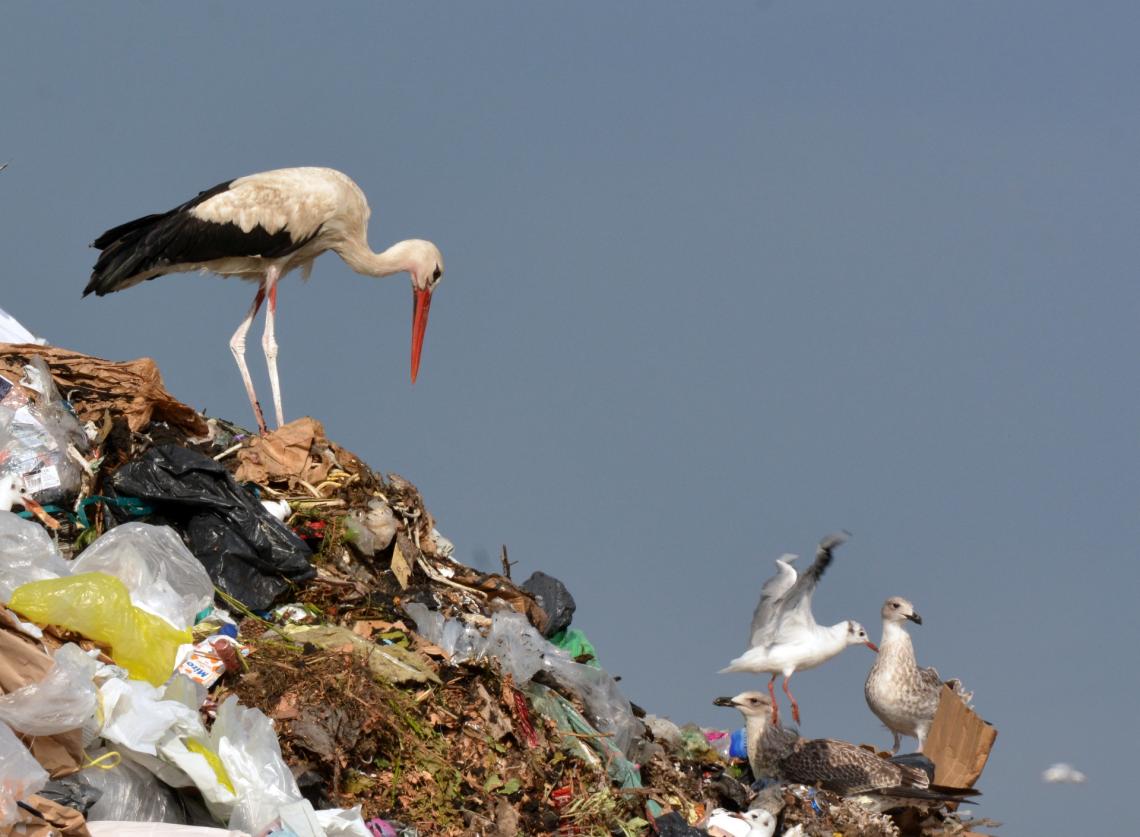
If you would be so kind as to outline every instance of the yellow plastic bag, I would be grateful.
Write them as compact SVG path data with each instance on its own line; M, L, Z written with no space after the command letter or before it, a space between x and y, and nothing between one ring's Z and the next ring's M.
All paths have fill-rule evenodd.
M128 590L118 578L102 573L82 573L74 576L31 582L14 590L9 607L27 619L42 625L52 624L75 631L92 640L110 646L112 658L133 676L159 686L172 675L178 645L192 643L190 631L177 629L161 618L135 607L131 602Z

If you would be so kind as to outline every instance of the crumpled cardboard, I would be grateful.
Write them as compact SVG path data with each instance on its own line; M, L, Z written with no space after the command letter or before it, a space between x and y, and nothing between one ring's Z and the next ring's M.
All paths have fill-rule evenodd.
M934 782L939 785L957 788L971 788L982 773L997 736L997 730L968 708L958 695L948 686L943 686L939 706L922 752L936 765Z
M8 694L30 684L40 682L54 666L54 658L34 640L10 627L5 621L0 623L0 692ZM52 778L59 778L77 773L85 761L82 748L82 731L78 729L50 736L29 736L18 733L36 759Z
M19 819L9 827L0 830L0 837L91 837L84 817L78 811L43 797L32 794L24 802L43 816L37 816L23 809L19 810Z
M330 447L321 423L309 416L291 422L264 436L250 438L249 445L236 453L240 464L234 478L239 482L253 482L262 485L272 482L287 481L292 485L297 479L315 486L325 479L329 472L332 462L321 453Z
M132 431L139 432L152 421L164 421L196 436L204 436L208 431L205 420L192 408L178 401L166 390L155 362L147 357L125 362L110 361L50 346L0 343L0 373L12 380L20 380L27 357L42 356L49 366L54 380L82 421L99 421L107 409L123 415Z

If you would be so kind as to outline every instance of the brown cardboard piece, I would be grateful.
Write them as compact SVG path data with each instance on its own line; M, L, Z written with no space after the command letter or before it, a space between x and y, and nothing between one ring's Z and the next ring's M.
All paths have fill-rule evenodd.
M986 764L997 735L997 730L965 705L959 696L947 686L943 686L939 704L932 726L923 746L923 754L933 761L936 767L934 782L943 786L959 788L971 788L980 776Z
M132 431L141 431L153 420L164 421L196 436L204 436L208 430L205 420L192 408L178 401L166 390L156 364L147 357L125 362L114 362L51 346L0 343L0 373L15 383L22 377L25 360L36 355L44 358L60 391L65 394L81 421L100 421L106 409L123 415Z
M254 482L262 486L270 482L287 481L292 485L298 479L315 486L328 475L332 463L320 453L328 449L329 444L321 423L310 417L304 417L284 425L267 435L250 438L248 446L238 452L237 457L240 463L234 478L239 482Z
M6 828L0 829L0 837L78 837L91 837L84 817L78 811L43 797L32 794L24 802L43 816L38 817L23 809L19 810L17 822Z
M8 694L30 684L40 682L54 666L54 659L36 641L0 622L0 693ZM50 736L20 736L36 759L52 778L59 778L79 772L84 762L82 747L82 733L79 729Z

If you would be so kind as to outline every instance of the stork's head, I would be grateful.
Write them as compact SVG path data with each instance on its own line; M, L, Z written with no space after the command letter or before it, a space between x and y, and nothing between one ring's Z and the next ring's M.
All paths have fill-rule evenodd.
M865 645L877 653L879 648L870 640L866 630L861 624L853 620L846 621L846 639L847 645L853 645L860 644Z
M412 332L411 367L411 379L414 384L417 377L423 341L426 330L431 303L432 293L442 278L444 269L443 257L438 247L430 241L415 239L401 242L393 247L402 250L400 254L411 277L414 302Z
M884 604L881 615L885 622L891 622L900 623L906 619L922 625L922 619L908 600L896 596L888 599Z

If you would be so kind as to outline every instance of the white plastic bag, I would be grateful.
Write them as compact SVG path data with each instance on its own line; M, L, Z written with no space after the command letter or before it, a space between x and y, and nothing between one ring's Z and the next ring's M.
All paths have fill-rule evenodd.
M213 600L214 586L206 570L188 549L174 530L166 526L155 526L139 522L129 522L108 531L87 547L72 564L72 573L101 572L119 578L129 590L132 602L138 607L163 618L179 629L192 627L196 614L207 608Z
M131 750L153 756L157 754L156 745L170 734L185 730L204 733L197 711L176 700L165 700L162 691L143 681L112 679L103 684L98 691L105 719L99 735Z
M42 789L48 781L48 774L19 740L7 725L0 723L0 827L8 826L18 819L18 802Z
M228 821L228 828L256 833L275 818L280 807L303 799L292 774L282 757L276 733L271 720L259 710L241 706L236 696L230 695L219 708L209 736L238 797Z
M47 531L41 525L24 519L9 511L0 511L0 600L7 605L15 588L29 582L66 576L70 573L70 565L62 558Z
M0 719L18 731L31 735L52 735L80 728L96 713L96 688L92 679L99 664L75 644L67 643L54 653L55 665L40 682L30 684L0 697Z

